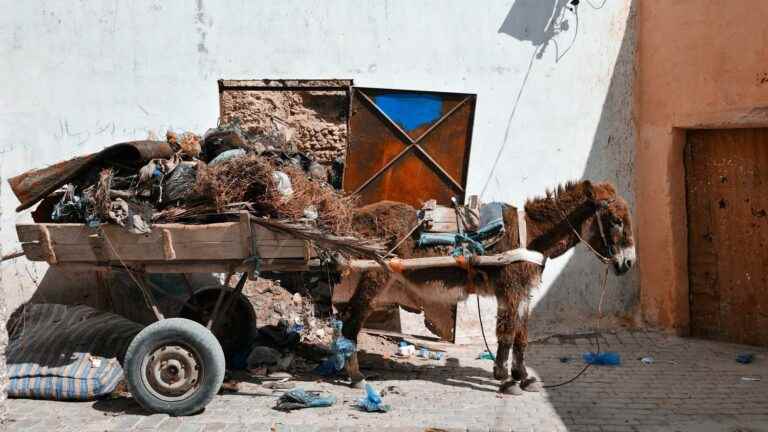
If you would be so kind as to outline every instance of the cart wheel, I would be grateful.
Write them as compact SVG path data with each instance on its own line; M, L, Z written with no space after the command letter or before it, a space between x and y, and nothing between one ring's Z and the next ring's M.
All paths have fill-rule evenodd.
M225 358L220 344L209 330L196 322L180 318L170 318L146 326L132 341L125 355L125 368L129 390L134 398L141 406L150 411L175 415L189 415L201 411L216 395L223 382L225 370Z
M251 341L256 335L256 318L253 307L246 296L239 292L236 298L228 311L220 311L212 330L221 345L226 357L228 366L232 367L230 363L248 344L243 341ZM221 289L227 290L227 296L231 295L232 289L224 286L215 286L198 289L187 301L178 314L179 317L189 319L205 326L210 318L215 307ZM245 358L251 352L245 352Z

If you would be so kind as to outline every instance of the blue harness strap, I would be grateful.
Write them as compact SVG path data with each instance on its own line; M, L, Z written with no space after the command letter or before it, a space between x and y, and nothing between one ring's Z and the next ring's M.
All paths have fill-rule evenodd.
M503 213L503 203L494 202L483 205L480 210L480 228L476 231L461 233L456 232L452 233L421 233L416 246L423 248L437 246L453 246L453 255L457 256L469 254L480 255L485 255L485 247L481 241L494 237L504 230Z

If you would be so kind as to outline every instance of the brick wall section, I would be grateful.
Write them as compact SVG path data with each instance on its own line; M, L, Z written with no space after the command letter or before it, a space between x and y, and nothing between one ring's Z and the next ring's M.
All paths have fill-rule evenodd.
M291 142L300 151L313 155L320 163L329 164L336 158L344 158L347 139L347 114L349 101L344 91L262 91L225 91L220 97L222 120L228 122L238 119L244 132L252 135L268 134L275 126L276 121L288 125L292 130Z

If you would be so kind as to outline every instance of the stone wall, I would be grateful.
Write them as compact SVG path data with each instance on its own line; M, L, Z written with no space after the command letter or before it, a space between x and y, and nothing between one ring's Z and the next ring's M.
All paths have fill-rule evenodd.
M246 134L267 135L279 128L287 128L290 136L290 144L295 144L297 150L311 154L321 163L329 164L338 158L344 158L347 139L347 114L349 103L346 93L342 91L224 91L220 100L222 121L229 122L237 120Z

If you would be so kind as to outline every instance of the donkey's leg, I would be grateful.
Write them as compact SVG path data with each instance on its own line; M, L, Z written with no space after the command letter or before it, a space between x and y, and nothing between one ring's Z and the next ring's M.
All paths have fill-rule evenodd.
M514 314L516 303L514 296L507 295L497 296L498 301L497 336L499 346L494 367L494 376L501 380L499 392L506 394L519 395L522 393L519 383L514 377L510 377L507 371L507 363L509 356L510 348L513 344L516 331L517 321Z
M493 371L494 378L500 381L504 381L509 378L508 365L510 350L514 341L514 319L509 312L509 301L504 297L497 297L497 314L496 333L498 345Z
M372 272L368 272L361 277L356 290L349 302L344 315L344 321L342 329L342 335L357 344L358 335L362 328L366 319L368 318L373 310L372 303L379 291L383 286L378 278ZM365 376L360 371L357 349L347 360L345 367L353 387L359 388L364 385Z
M514 364L512 370L512 378L520 381L520 386L523 390L531 392L537 392L542 390L541 385L535 377L529 376L525 364L525 353L528 343L528 335L529 307L530 299L526 295L518 306L517 323L513 347Z

